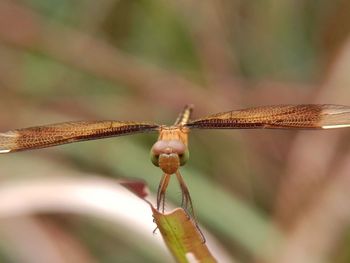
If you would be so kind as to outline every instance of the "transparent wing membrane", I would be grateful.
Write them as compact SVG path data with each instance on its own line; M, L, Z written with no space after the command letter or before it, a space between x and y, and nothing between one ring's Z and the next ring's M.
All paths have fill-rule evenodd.
M340 128L350 127L350 107L345 106L333 105L326 105L329 107L325 107L322 111L321 118L320 122L321 128L325 129Z

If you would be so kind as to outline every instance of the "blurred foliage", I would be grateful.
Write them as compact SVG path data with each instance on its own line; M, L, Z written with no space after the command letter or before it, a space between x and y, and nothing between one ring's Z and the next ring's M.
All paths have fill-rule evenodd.
M203 1L129 0L80 1L56 0L2 0L0 6L0 129L4 130L63 121L88 119L145 120L171 124L185 103L195 103L194 117L241 107L268 104L295 103L329 103L350 104L350 91L349 59L350 5L347 0L327 1L276 1ZM346 132L244 131L192 131L190 139L191 160L182 172L190 189L199 222L212 232L236 262L347 262L350 249L346 192L341 203L321 202L342 190L328 188L344 178L339 175L346 165L349 149L344 149L349 137ZM149 160L149 150L157 135L143 134L135 136L81 143L8 156L0 158L0 176L3 181L19 176L18 168L32 170L40 176L50 176L33 165L15 158L35 155L44 160L53 161L65 168L115 178L137 178L147 181L152 193L156 192L161 173ZM136 237L123 238L128 234L120 230L110 230L107 222L89 221L76 217L51 215L50 220L61 229L70 233L88 252L91 262L140 262L155 262L157 251L143 250L143 240ZM171 183L168 198L177 205L181 200L178 186ZM7 247L0 243L0 262L13 262ZM104 65L96 57L107 58ZM306 230L307 223L316 227ZM66 219L75 224L63 224ZM11 168L7 163L16 163Z

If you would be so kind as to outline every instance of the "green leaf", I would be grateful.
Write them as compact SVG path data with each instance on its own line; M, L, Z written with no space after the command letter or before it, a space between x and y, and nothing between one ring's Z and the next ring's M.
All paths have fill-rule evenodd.
M167 246L177 261L178 262L218 262L213 257L207 247L200 231L195 223L182 208L177 208L169 213L161 213L151 206L154 218L160 232Z

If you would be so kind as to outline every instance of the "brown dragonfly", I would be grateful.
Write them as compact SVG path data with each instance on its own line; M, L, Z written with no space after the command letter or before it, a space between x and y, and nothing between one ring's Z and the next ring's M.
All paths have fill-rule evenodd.
M146 132L158 132L159 136L157 141L151 149L151 160L154 165L160 167L163 173L157 192L157 210L164 211L166 191L171 175L175 173L182 192L182 207L194 218L193 207L189 191L179 171L180 166L184 165L188 160L189 155L188 144L188 134L191 129L315 129L326 129L350 127L350 107L346 106L325 104L306 104L304 105L285 105L265 106L225 112L212 115L199 119L191 120L192 109L191 105L186 106L172 126L159 125L154 123L126 121L90 121L70 122L20 129L0 133L0 153L7 153L25 150L41 148L70 143Z

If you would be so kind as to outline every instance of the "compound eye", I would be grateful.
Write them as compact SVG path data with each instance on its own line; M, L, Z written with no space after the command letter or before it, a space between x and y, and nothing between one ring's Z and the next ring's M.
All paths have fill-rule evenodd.
M179 154L180 164L180 166L183 166L188 161L189 157L189 152L187 148L182 154Z
M155 166L159 167L159 154L154 154L152 150L150 154L151 160L151 161Z

